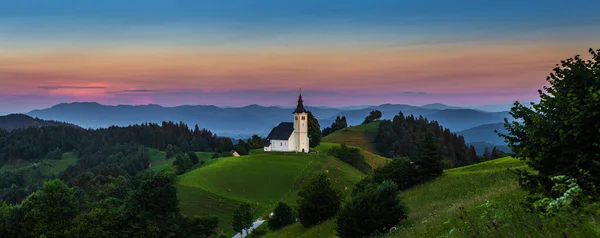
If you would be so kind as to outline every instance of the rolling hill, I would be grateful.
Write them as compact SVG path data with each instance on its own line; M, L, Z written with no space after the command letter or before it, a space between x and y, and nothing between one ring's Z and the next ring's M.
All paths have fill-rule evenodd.
M62 122L54 121L44 120L37 118L33 118L27 115L21 114L12 114L4 116L0 116L0 129L8 130L8 131L21 128L33 127L44 126L56 126L60 125L65 126L76 126L71 124Z
M322 139L323 142L340 144L344 144L357 147L362 149L362 150L377 154L377 151L373 143L375 139L380 122L374 122L366 124L357 126L352 126L335 132L327 136Z
M501 133L506 134L507 132L505 128L503 122L496 123L486 124L475 127L461 131L457 132L458 135L462 135L465 139L466 142L484 142L495 145L504 145L506 144L503 139L494 132L495 130Z
M349 194L353 185L366 175L349 165L336 158L327 155L327 150L335 145L323 143L318 149L319 153L309 154L256 152L247 156L222 158L211 164L189 172L179 177L178 186L178 195L182 212L187 215L216 215L221 219L220 228L231 233L229 229L233 210L242 202L248 202L257 208L257 217L271 211L278 201L282 201L292 205L296 204L298 190L315 175L326 171L334 186L345 194ZM385 164L386 158L372 155L367 159L372 166L379 166Z
M400 196L408 208L408 218L396 226L392 232L383 237L559 237L564 232L571 237L594 237L589 230L569 224L558 225L553 223L552 218L540 218L537 214L525 212L520 204L527 194L519 186L514 174L507 169L527 169L526 163L510 157L503 158L445 171L443 176L433 181L402 192ZM303 228L299 222L277 231L269 231L265 237L335 237L335 218L310 228ZM463 213L459 207L465 208ZM532 236L526 236L522 234L532 234Z
M486 124L503 122L505 118L512 118L508 112L498 112L494 113L481 111L470 109L446 109L426 116L430 121L433 120L437 121L443 126L450 129L452 131L459 131L464 130L478 126Z

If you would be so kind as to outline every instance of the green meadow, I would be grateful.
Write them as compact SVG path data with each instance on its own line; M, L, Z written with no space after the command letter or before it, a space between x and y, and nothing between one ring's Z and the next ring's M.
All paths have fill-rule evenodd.
M565 218L561 219L541 218L537 215L524 212L520 204L527 194L518 186L515 176L507 169L522 168L527 168L524 163L514 158L506 157L469 166L446 170L443 176L429 183L401 192L401 198L409 209L408 218L400 223L393 231L382 237L563 237L563 232L569 237L598 237L592 230L596 229L599 233L597 224L591 220L579 217ZM270 231L266 237L335 237L335 218L319 225L307 229L297 223L277 231Z
M323 138L323 142L339 144L345 144L350 146L354 146L366 151L376 154L377 150L374 145L373 142L375 139L380 122L378 121L362 125L354 126L339 130Z
M23 174L24 181L26 185L40 185L49 178L56 177L69 166L77 164L77 159L76 155L72 152L66 152L68 153L63 153L60 160L41 160L37 162L19 161L15 163L11 164L6 164L0 169L6 171L13 171L22 172Z

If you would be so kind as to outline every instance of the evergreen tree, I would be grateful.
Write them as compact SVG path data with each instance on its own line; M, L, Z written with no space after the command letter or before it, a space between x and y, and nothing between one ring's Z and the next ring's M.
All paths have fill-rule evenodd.
M174 145L170 144L166 147L166 159L170 159L171 158L175 155L175 151L173 146Z
M25 213L22 221L29 236L34 237L38 237L42 236L49 237L65 237L68 230L74 225L73 220L78 213L73 189L69 187L61 181L57 179L45 183L41 189L33 194L23 201L22 207Z
M199 159L196 153L194 152L188 152L187 155L188 159L189 158L193 165L195 165L199 163Z
M435 178L440 176L443 172L443 165L441 162L442 158L439 153L437 145L431 133L428 133L425 138L420 149L420 153L416 163L418 166L418 172L421 182L429 181Z
M338 236L342 238L351 237L367 237L378 233L382 233L399 223L403 219L407 218L407 210L405 206L399 199L397 185L390 181L385 181L376 187L373 183L366 187L363 191L356 194L342 207L336 222L336 231Z
M372 179L374 183L381 183L387 180L394 182L398 187L398 189L403 190L410 188L418 184L419 180L419 173L414 163L407 158L394 158L391 162L381 167L379 167L374 171Z
M268 220L268 225L271 230L277 230L288 225L295 223L296 219L296 218L291 208L286 204L282 202L280 202L275 209L273 213L274 213L272 217Z
M486 161L491 159L492 158L491 155L490 151L488 147L485 147L483 155L483 160L487 160Z
M319 123L312 113L312 112L308 111L308 128L309 146L310 148L314 148L318 146L321 142L322 136Z
M302 188L298 195L298 205L299 203L298 216L300 221L304 227L310 227L327 220L336 215L339 209L341 201L341 196L340 192L334 189L326 175L322 173L313 177L309 184Z

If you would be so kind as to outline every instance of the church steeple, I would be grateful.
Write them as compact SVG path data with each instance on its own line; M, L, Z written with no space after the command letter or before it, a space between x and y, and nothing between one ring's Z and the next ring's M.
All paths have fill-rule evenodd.
M297 107L294 112L295 113L305 113L307 112L304 107L303 104L303 102L301 93L301 89L300 87L299 96Z

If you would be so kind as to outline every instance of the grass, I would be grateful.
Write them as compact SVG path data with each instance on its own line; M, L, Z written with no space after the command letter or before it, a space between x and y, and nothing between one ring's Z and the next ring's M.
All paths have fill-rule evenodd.
M374 154L378 153L373 142L375 139L380 122L375 122L357 126L349 127L335 132L323 138L323 142L339 144L344 144L357 147Z
M171 166L175 159L173 158L166 160L166 153L152 148L149 148L151 166L151 170L158 172L162 170ZM213 153L207 152L196 152L196 154L201 161L209 162L211 159Z
M331 180L333 186L348 196L353 185L365 176L365 175L349 165L325 153L311 154L281 153L268 153L256 151L252 155L237 157L220 158L216 162L189 172L179 177L178 186L178 194L181 210L184 214L192 216L210 214L218 216L221 220L220 227L229 234L233 233L230 228L232 211L242 202L247 202L255 206L255 217L270 213L278 202L282 201L294 206L296 205L298 191L315 175L322 172L326 172Z
M60 160L49 160L45 159L38 162L32 162L21 160L15 163L10 164L6 164L0 169L6 171L18 171L23 173L23 177L25 181L25 185L41 185L50 178L57 176L69 166L77 164L77 159L76 155L72 152L66 152L68 153L63 153Z
M524 163L514 158L507 157L464 167L447 170L442 177L431 182L406 191L401 194L402 199L410 210L408 219L400 223L397 231L392 233L389 237L531 237L560 237L564 231L571 237L595 237L583 229L578 229L571 226L553 222L549 219L542 219L537 215L524 212L520 204L524 199L527 193L518 186L515 176L506 169L511 168L527 168ZM541 230L540 225L544 226Z
M361 153L364 157L367 163L374 169L381 166L385 165L386 163L390 161L390 159L388 158L383 157L361 149ZM318 150L322 153L327 153L327 152L330 148L335 146L339 146L339 144L331 143L321 143L321 145L316 149Z
M506 169L513 168L527 168L524 163L514 158L506 157L469 166L446 170L443 176L429 183L401 192L401 198L409 209L408 218L396 226L395 230L383 237L562 237L563 232L570 237L598 237L598 233L594 234L593 229L598 230L598 225L594 220L578 217L564 218L556 220L548 218L540 218L538 215L524 212L520 204L527 194L518 185L514 174ZM278 231L270 231L266 237L335 237L335 218L310 228L303 228L299 222Z

